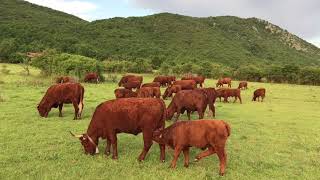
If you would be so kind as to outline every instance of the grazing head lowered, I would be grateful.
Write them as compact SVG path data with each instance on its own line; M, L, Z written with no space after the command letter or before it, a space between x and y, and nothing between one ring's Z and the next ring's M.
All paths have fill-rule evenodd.
M84 148L84 153L86 154L95 155L93 154L98 154L99 152L97 145L98 143L93 141L91 137L86 134L78 135L73 134L70 130L70 134L74 137L79 138L79 139L81 142L81 143Z

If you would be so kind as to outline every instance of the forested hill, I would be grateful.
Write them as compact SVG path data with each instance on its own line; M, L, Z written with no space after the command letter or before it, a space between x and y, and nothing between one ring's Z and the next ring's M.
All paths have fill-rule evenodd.
M60 51L98 58L102 60L107 59L117 59L132 60L138 58L150 59L154 63L159 65L163 62L211 62L233 67L248 64L254 64L262 67L273 64L280 65L291 63L303 66L320 66L320 52L318 48L281 28L266 21L255 18L244 19L232 16L197 18L166 13L157 14L143 17L115 18L95 21L90 23L68 14L31 4L27 2L14 0L1 0L0 13L0 55L0 59L9 59L13 52L40 51L47 48L54 48Z

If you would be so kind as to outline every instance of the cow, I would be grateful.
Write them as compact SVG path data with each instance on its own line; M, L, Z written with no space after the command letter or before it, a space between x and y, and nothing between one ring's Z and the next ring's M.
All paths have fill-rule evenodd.
M98 74L93 72L89 73L88 73L85 75L84 82L98 83L100 78Z
M175 77L167 76L156 76L153 81L154 82L159 82L162 87L168 86L172 84L171 83L174 77L175 80Z
M168 80L170 83L171 85L172 83L172 82L176 81L176 77L174 76L168 76Z
M137 97L137 93L132 91L128 89L123 88L119 88L115 90L114 93L116 98L126 98Z
M219 99L221 103L221 97L224 97L224 91L228 88L218 88L220 89L216 89L216 98L220 98Z
M187 115L189 120L191 120L190 113L194 111L197 111L199 115L199 119L203 119L205 111L209 102L208 99L207 95L204 91L196 90L182 90L177 93L176 94L173 98L167 109L167 119L171 120L174 114L177 113L175 121L176 122L182 112L187 111ZM215 111L211 109L212 111L213 115L215 114ZM214 109L214 105L210 106L211 108L213 107Z
M64 83L62 84L56 84L49 87L44 96L37 107L39 113L41 117L48 117L48 113L50 112L51 108L55 108L59 107L59 117L62 117L62 111L63 105L64 103L69 104L67 103L72 103L75 111L74 120L79 118L80 119L84 105L83 102L84 94L84 90L83 86L79 83Z
M216 87L223 87L224 84L228 84L228 87L231 88L231 78L223 78L219 79L216 85Z
M248 86L247 88L248 84L246 81L243 81L239 83L238 89L248 89Z
M140 85L138 86L140 87L143 81L143 77L142 76L130 75L127 75L123 76L120 80L118 84L119 87L123 86L124 88L124 84L128 83L129 82L139 82Z
M140 88L137 92L137 97L142 98L154 98L152 97L160 98L161 94L160 89L159 87L144 87Z
M202 89L203 85L203 84L205 80L205 77L203 76L186 76L180 79L183 80L193 80L197 83L195 84L199 84Z
M158 82L152 82L150 83L146 83L141 86L142 87L160 87L160 83Z
M130 89L128 90L136 89L140 89L141 83L140 81L129 81L121 85L126 89Z
M75 137L78 137L84 148L85 154L93 155L98 152L98 148L99 138L106 139L107 141L107 145L104 153L109 156L111 147L112 145L112 159L118 159L117 142L117 133L127 133L137 135L142 132L143 134L144 148L138 158L139 161L143 161L152 144L152 139L153 133L156 129L160 129L165 127L166 106L163 100L156 98L119 98L121 99L110 100L100 104L96 108L86 133L79 135L71 134ZM160 145L160 160L165 161L165 145Z
M205 93L207 98L207 104L209 105L209 109L212 111L213 115L214 118L215 116L215 104L217 93L215 89L216 88L197 88L199 89L194 89L200 91L201 91Z
M192 90L196 88L196 82L193 80L179 80L174 82L173 81L173 85L180 85L182 90Z
M196 156L195 161L198 161L203 158L211 155L216 153L219 158L220 164L220 169L219 173L222 177L225 173L226 166L227 160L227 154L225 148L226 142L231 133L231 129L228 123L221 120L197 120L193 121L182 121L175 123L168 127L164 129L156 130L153 134L153 140L160 144L166 145L174 149L174 157L171 163L170 168L176 168L176 163L181 152L183 150L184 158L184 166L187 167L189 166L189 147L195 147L203 149L207 149Z
M181 91L181 85L173 85L168 87L167 87L163 95L163 97L164 101L167 97L172 97L173 92L174 93L178 93L177 92Z
M242 103L241 94L241 90L237 88L238 89L224 89L222 92L222 97L224 97L224 102L227 102L228 104L228 97L235 97L235 99L233 103L235 103L238 98L240 102L241 105Z
M260 101L260 97L261 97L261 101L262 103L265 97L265 95L266 89L264 88L260 88L256 90L255 90L253 94L253 98L252 101L256 101L257 97L259 102Z
M69 76L61 76L56 78L56 83L69 83L67 82L76 83L77 81L75 79Z

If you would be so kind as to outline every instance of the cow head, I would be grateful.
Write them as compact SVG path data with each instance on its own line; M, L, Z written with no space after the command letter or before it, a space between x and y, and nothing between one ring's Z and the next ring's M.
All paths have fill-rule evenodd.
M154 131L153 134L153 140L159 144L165 144L165 140L163 134L163 132L164 134L163 129L158 129Z
M69 133L74 137L79 138L80 141L84 149L84 153L86 154L95 155L93 154L98 154L99 152L97 145L97 143L93 141L93 140L90 136L86 135L88 134L76 135L71 132Z
M51 108L49 108L46 106L42 104L39 104L37 107L39 114L41 117L45 117L46 118L47 117L49 112Z

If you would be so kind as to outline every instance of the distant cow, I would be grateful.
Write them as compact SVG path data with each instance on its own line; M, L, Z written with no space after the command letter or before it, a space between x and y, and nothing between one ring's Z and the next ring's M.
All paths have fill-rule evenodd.
M126 89L132 90L133 89L140 89L141 83L140 81L129 81L127 82L122 84L122 86Z
M161 144L166 145L174 149L174 157L171 163L171 168L176 168L176 163L181 152L183 150L184 158L184 166L187 167L189 166L189 147L195 147L203 149L208 148L207 150L202 152L196 156L196 161L213 154L217 153L220 161L220 175L224 175L227 161L227 154L225 148L226 142L231 132L230 126L225 122L221 120L196 120L194 121L184 121L178 122L162 130L156 130L153 134L153 140Z
M66 104L71 103L73 104L75 110L75 114L74 119L81 118L81 117L82 112L84 104L83 106L84 89L82 85L78 83L65 83L61 84L57 84L53 85L49 88L39 104L37 108L41 117L47 117L49 112L50 112L51 108L55 108L59 107L59 117L62 117L62 112L63 104L66 103Z
M223 87L224 84L228 84L228 87L231 88L231 78L223 78L219 79L216 85L216 87Z
M60 76L62 77L57 77L56 79L56 83L66 83L71 82L72 83L76 83L76 80L73 78L69 76Z
M174 96L172 100L167 109L167 119L171 120L174 114L177 113L177 115L175 121L176 122L182 112L187 111L187 115L189 120L191 119L190 114L191 112L196 111L197 111L199 115L199 119L203 119L206 108L208 104L207 94L203 91L197 90L181 90ZM214 110L211 109L214 116L215 113ZM213 106L209 106L214 108L214 104Z
M130 75L125 75L127 76L123 76L120 80L118 84L119 87L123 86L124 88L124 84L126 84L130 82L134 82L137 83L138 81L139 87L140 87L143 81L143 77L142 76Z
M180 79L183 80L193 80L197 83L195 84L199 84L201 88L202 86L203 88L203 84L205 80L205 77L203 76L186 76Z
M174 93L178 93L177 92L181 91L181 85L171 85L173 86L169 86L168 89L167 87L163 95L163 99L166 99L168 97L172 97L173 92Z
M159 87L144 87L140 88L137 92L137 97L142 98L154 98L152 97L160 98L161 94L160 89Z
M262 103L265 97L265 92L266 92L265 88L260 88L256 90L255 90L253 94L253 98L252 101L256 101L257 97L259 102L260 101L260 97L261 97L261 101Z
M96 73L87 73L84 79L84 82L98 83L100 78L99 79L99 75Z
M175 82L176 77L175 79L175 76L156 76L153 81L154 82L159 82L161 86L167 86L171 85L174 80Z
M119 88L115 90L114 93L116 98L126 98L137 97L137 93L132 91L132 90L127 89L123 88Z
M240 102L241 105L242 103L241 94L241 90L239 89L224 89L222 92L222 97L224 97L224 102L228 102L228 98L231 97L235 97L234 104L238 98Z
M243 81L239 83L238 89L248 89L248 86L247 88L248 84L246 81Z
M142 87L160 87L160 83L158 82L152 82L150 83L146 83L141 86Z
M182 90L192 90L196 88L196 82L193 80L179 80L174 82L173 81L173 85L180 85Z
M153 132L157 129L165 128L165 116L166 108L163 100L155 98L120 98L122 99L109 100L97 106L94 113L86 133L81 135L73 135L79 138L84 148L85 153L93 155L99 152L98 149L99 138L107 139L107 145L104 153L109 156L112 147L112 159L118 159L117 142L117 133L127 133L137 135L142 132L143 134L144 147L138 159L139 161L143 161L152 144L152 140ZM164 162L165 156L165 145L160 145L160 153L161 151L160 159Z

